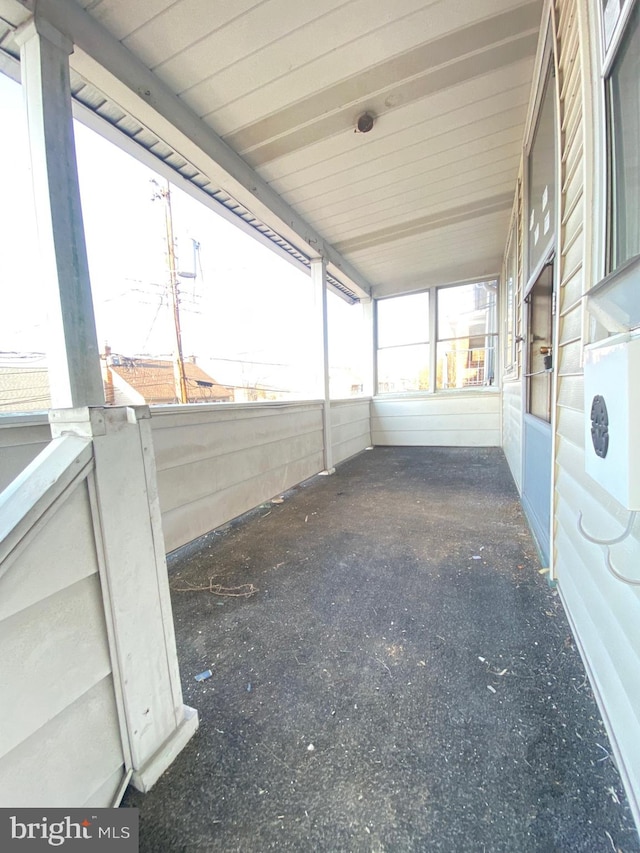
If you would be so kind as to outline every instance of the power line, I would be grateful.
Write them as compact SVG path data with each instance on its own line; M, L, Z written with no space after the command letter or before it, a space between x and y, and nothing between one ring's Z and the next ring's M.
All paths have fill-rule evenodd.
M252 365L286 367L293 367L293 363L274 363L270 362L241 359L236 359L212 356L207 358L207 360L212 361L218 361L243 364Z
M146 347L146 346L152 333L159 315L160 311L163 306L164 302L164 296L160 301L146 337L142 347Z

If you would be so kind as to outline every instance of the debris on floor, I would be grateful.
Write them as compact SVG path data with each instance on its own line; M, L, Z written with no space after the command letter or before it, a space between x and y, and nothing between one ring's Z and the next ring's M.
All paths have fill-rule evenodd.
M171 585L172 592L186 592L207 591L215 595L221 596L238 597L249 597L254 595L258 592L258 588L252 583L241 584L237 586L226 587L218 583L213 584L213 577L210 577L208 585L193 585L183 580L184 586L179 586Z

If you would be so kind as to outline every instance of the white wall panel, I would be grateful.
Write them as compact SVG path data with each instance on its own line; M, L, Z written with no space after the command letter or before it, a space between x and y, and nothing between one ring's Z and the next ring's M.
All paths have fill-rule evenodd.
M2 576L0 591L0 621L47 598L96 573L97 569L94 534L89 503L85 486L77 489L62 505L57 507L53 518L41 528L36 538L12 558L18 563L14 570L10 569Z
M116 725L105 725L105 718L114 719L116 711L112 678L107 676L0 760L0 800L4 806L19 807L43 806L68 808L72 806L91 805L97 807L107 807L111 805L123 775L120 733ZM113 788L109 791L102 782L96 789L96 780L112 780Z
M0 647L3 651L2 670L3 695L1 700L3 725L0 734L0 754L4 755L76 700L111 672L99 580L95 574L0 621Z
M75 466L76 478L66 485L63 468L68 457L64 443L79 439L58 439L59 444L50 445L38 466L23 474L0 508L6 518L19 518L20 539L10 530L4 540L4 557L0 566L0 682L3 688L0 694L0 801L7 806L110 806L124 774L124 758L99 573L98 550L87 477L91 477L90 468ZM38 513L26 500L36 486L52 496ZM85 450L85 458L91 460L91 454Z
M51 439L50 429L46 416L40 415L2 415L0 419L0 492L32 461Z
M496 392L480 392L469 394L438 394L428 397L388 398L374 398L371 404L372 419L371 423L372 441L373 445L452 446L500 446L501 441L500 414L500 394Z
M502 434L503 450L518 490L521 490L522 458L522 383L518 380L503 383L502 414Z
M323 466L323 441L322 408L320 403L290 403L250 406L195 406L188 409L168 408L151 410L158 482L166 550L170 551L202 535L322 470Z
M363 450L371 444L370 398L354 400L336 401L331 401L331 429L334 464L338 464Z

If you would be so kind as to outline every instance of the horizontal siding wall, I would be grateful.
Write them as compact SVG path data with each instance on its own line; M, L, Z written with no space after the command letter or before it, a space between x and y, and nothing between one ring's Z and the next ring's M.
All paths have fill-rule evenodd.
M513 477L519 491L521 491L522 457L522 382L518 380L504 383L502 391L502 431L503 449Z
M151 410L158 483L166 550L170 551L210 531L323 469L323 431L322 404L313 402L247 405L172 407Z
M373 445L408 446L501 446L501 435L500 394L494 391L452 395L445 393L421 397L374 398L371 403L371 435Z
M0 697L0 800L4 806L21 807L111 806L124 774L124 761L106 628L88 480L83 478L58 497L0 564L0 682L2 686ZM47 468L36 482L47 481Z
M0 415L0 492L4 489L39 453L51 440L51 434L47 416L41 415L23 414L25 415Z
M354 400L332 401L330 406L331 416L331 431L333 458L334 466L369 447L371 442L370 398Z
M593 168L585 158L583 98L590 97L589 74L582 71L582 59L587 56L586 28L581 28L580 14L586 15L587 0L561 0L557 1L562 135L562 196L558 357L559 366L556 417L554 544L554 567L559 589L592 680L614 746L633 812L640 827L640 636L636 627L640 624L640 589L617 580L607 568L607 548L589 542L580 531L579 520L590 535L600 539L615 538L625 529L630 514L585 473L585 414L582 360L583 294L597 282L586 279L584 260L591 248L585 237L585 172ZM621 574L640 580L640 524L636 524L630 537L610 549L611 562Z
M640 589L627 585L614 577L607 568L607 549L589 542L580 532L579 523L581 515L583 529L596 538L615 538L625 529L629 514L585 473L584 430L584 412L564 406L559 407L556 457L555 570L560 592L573 626L621 763L631 803L637 819L640 815L640 642L637 627L640 622ZM612 564L623 575L640 580L640 525L636 524L632 535L623 542L612 547L610 553ZM583 382L576 376L571 383L575 388Z

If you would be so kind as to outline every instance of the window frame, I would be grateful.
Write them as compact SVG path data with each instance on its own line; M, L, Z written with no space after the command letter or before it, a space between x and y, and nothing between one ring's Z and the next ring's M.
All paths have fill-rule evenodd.
M401 294L395 294L375 299L375 343L374 347L375 375L374 396L389 395L420 394L429 393L433 390L431 377L432 331L431 315L434 296L431 288L424 288L417 291ZM427 293L427 310L425 328L427 338L413 339L400 343L380 345L380 319L379 310L382 303L395 299L414 296ZM380 353L386 351L406 349L414 347L424 347L428 347L427 363L429 367L429 390L423 390L417 389L413 391L406 390L380 391Z
M502 300L499 275L492 275L470 280L428 286L412 292L391 295L375 299L375 349L376 381L374 391L374 396L394 396L467 393L480 393L497 390L499 384L501 355L500 308ZM469 286L474 284L493 284L496 289L495 318L495 331L489 334L495 341L493 348L494 358L493 384L471 385L460 388L437 388L437 354L438 344L459 338L438 338L438 292L457 287ZM380 347L378 334L379 314L378 316L379 304L387 300L420 294L418 293L428 293L428 321L425 328L426 339L418 343L412 341L407 343L393 346ZM428 359L429 363L429 390L401 391L380 391L379 356L380 351L419 345L429 347Z
M604 81L609 78L612 66L618 53L628 23L635 4L638 0L620 0L620 9L611 33L608 45L606 39L606 24L604 11L603 0L599 0L598 5L599 30L600 34L600 45L602 61L601 75Z
M500 340L499 325L499 277L494 276L470 282L459 282L435 287L436 294L435 305L435 313L436 333L434 341L434 371L435 393L448 392L463 392L476 389L480 390L490 388L495 388L499 374L498 369L498 364ZM485 382L452 388L438 388L437 383L438 351L438 345L471 338L471 335L466 335L451 337L440 337L438 333L438 325L440 304L439 299L439 293L443 291L458 288L491 284L495 286L494 327L495 331L485 334L484 338L493 338L493 344L492 349L494 366L493 373L493 382L489 383ZM469 345L467 351L467 363L472 352L482 349L485 353L484 365L486 366L487 360L486 354L489 347L473 347ZM489 311L488 305L484 310Z
M601 59L601 88L604 100L604 127L606 184L604 206L604 274L608 276L635 259L637 265L640 255L633 256L623 261L617 262L618 239L616 215L617 199L617 188L615 172L615 134L613 110L612 78L616 61L618 57L638 0L620 0L619 11L607 45L606 22L604 8L604 0L598 0L598 13Z

